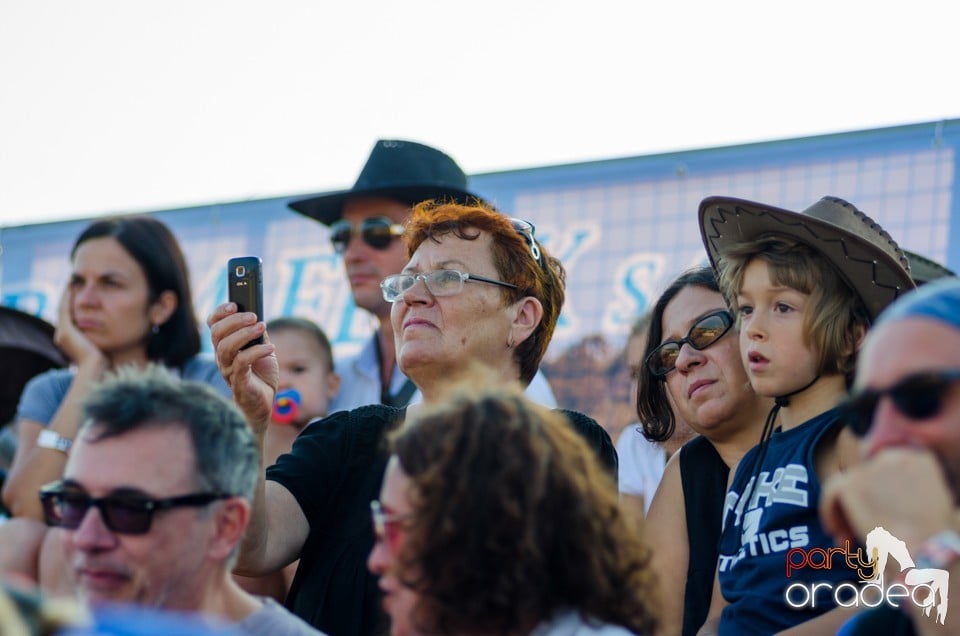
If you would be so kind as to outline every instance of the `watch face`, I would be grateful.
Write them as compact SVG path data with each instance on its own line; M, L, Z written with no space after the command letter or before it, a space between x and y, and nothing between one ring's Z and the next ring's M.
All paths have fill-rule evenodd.
M59 435L54 431L45 428L38 436L37 441L37 446L44 448L59 450L64 452L68 451L72 443L72 441Z
M37 440L37 445L41 447L49 448L55 442L57 437L56 433L47 429L43 429L39 434Z

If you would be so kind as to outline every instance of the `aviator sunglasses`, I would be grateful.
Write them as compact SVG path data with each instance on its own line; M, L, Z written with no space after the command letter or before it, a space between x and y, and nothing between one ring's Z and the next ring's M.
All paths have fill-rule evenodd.
M372 217L363 220L359 225L359 230L348 220L342 219L330 225L330 239L337 253L341 254L345 252L354 233L359 232L360 237L366 245L378 250L384 250L388 248L394 238L401 236L404 231L404 226L385 217Z
M669 340L662 343L651 352L645 360L646 367L655 377L663 379L671 371L675 369L675 365L683 344L688 344L696 350L703 350L715 343L730 330L733 324L733 319L727 310L719 310L703 317L693 324L685 337L678 340Z
M870 430L879 401L885 396L889 396L900 413L913 420L920 421L934 417L940 413L948 390L960 379L960 370L941 370L918 373L908 376L888 388L879 390L867 389L851 394L840 406L840 417L850 428L853 433L860 437L865 436Z
M115 494L95 499L81 490L66 488L61 480L44 486L39 490L46 524L51 527L60 527L73 530L79 528L91 506L97 508L106 527L113 532L130 535L141 535L149 532L155 512L180 507L203 507L215 501L230 498L232 495L217 493L198 493L163 499L151 499L140 495L130 494Z

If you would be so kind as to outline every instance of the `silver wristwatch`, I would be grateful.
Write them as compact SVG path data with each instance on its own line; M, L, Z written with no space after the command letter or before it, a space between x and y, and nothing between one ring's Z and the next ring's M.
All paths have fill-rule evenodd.
M39 447L52 449L67 453L72 445L72 440L61 436L55 431L48 429L43 429L38 436L36 444Z

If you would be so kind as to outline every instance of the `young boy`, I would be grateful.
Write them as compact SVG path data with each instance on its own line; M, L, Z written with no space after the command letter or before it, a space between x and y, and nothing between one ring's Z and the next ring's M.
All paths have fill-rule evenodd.
M708 624L719 619L720 634L775 633L819 616L836 607L837 587L846 582L855 586L860 576L843 555L824 552L826 563L816 550L836 547L817 519L821 482L857 458L855 439L844 430L835 408L845 396L858 349L868 327L886 305L913 286L906 257L884 230L851 204L828 196L801 213L736 199L710 197L700 204L700 228L706 249L719 276L721 288L739 322L742 359L755 392L776 399L758 446L747 453L737 466L726 500L718 570L719 597L716 590ZM814 634L836 629L844 617L837 612L804 626Z
M324 331L312 320L296 317L280 317L267 322L267 332L276 349L280 372L280 377L272 421L266 435L264 450L268 465L274 463L280 454L289 452L297 435L310 421L327 416L329 405L339 390L340 378L335 372L332 348Z

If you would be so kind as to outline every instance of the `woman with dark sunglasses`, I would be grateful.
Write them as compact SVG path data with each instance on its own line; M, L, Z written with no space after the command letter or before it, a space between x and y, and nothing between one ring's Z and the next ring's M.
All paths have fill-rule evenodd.
M443 403L417 413L392 439L392 450L379 499L372 504L376 541L367 564L379 576L386 609L391 618L391 635L446 634L472 635L497 634L555 636L570 634L617 636L653 632L659 595L649 564L649 550L617 499L609 478L562 415L532 404L516 390L477 388L495 384L480 374Z
M678 416L700 435L683 446L669 461L648 513L645 531L653 548L653 563L661 589L661 634L694 634L707 617L717 562L723 501L729 471L758 440L763 420L772 402L753 393L741 362L737 333L711 267L702 266L683 273L673 281L655 302L638 386L637 409L646 436L653 441L665 441L672 436Z
M532 225L505 217L487 206L427 202L416 206L404 233L410 260L401 272L382 279L379 291L390 306L397 361L422 394L424 406L439 401L444 383L461 376L472 362L489 367L500 382L527 385L535 375L555 327L564 298L564 268L536 240ZM327 633L365 636L381 628L380 595L376 577L367 572L365 561L373 542L368 503L376 498L387 462L384 434L402 425L410 409L376 404L337 413L308 425L290 452L269 468L238 565L240 572L254 575L280 568L301 555L301 561L286 604L299 615ZM265 328L251 313L238 314L234 305L217 307L209 322L220 366L255 431L262 437L277 385L277 360L268 336L263 345L240 349L252 337L264 335ZM615 475L616 457L610 437L595 421L579 413L563 412Z

